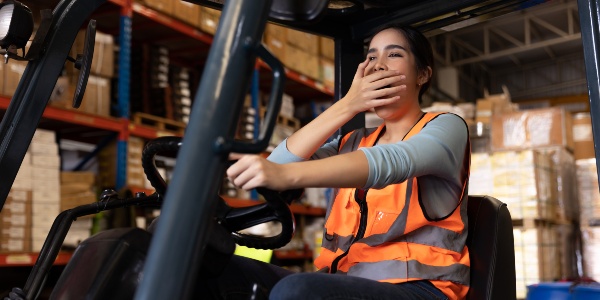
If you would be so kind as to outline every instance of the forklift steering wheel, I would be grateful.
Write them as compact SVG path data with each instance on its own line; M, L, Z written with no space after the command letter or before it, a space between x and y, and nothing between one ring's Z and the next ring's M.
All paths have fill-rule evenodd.
M291 203L302 196L303 190L299 189L279 192L265 188L257 188L258 192L265 198L266 202L252 206L235 208L228 205L223 198L217 197L218 205L216 211L215 218L218 223L231 233L232 239L239 245L260 249L275 249L285 246L292 238L295 231L294 217L289 207ZM175 153L180 149L182 137L161 137L147 142L142 154L142 165L146 176L160 197L164 197L167 189L167 184L158 171L153 158L159 153L171 152ZM277 235L268 237L246 234L239 231L270 221L275 221L281 223L281 232Z

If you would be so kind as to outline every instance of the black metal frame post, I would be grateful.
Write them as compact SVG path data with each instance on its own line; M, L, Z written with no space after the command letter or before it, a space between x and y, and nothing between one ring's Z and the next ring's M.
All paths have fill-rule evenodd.
M600 147L600 72L599 68L600 60L600 2L597 0L578 0L578 8L580 19L581 35L583 47L590 106L595 154L598 173L600 175Z
M335 37L335 67L334 98L336 101L343 97L344 93L348 91L352 83L357 67L365 58L364 45L364 41L356 41L349 36L345 38L341 37ZM339 133L343 135L351 131L365 126L365 113L360 113L344 125L342 127Z
M28 63L7 110L0 124L0 168L2 176L0 182L0 211L1 211L25 155L50 97L59 75L63 67L72 44L81 25L105 0L64 0L58 4L53 13L51 26L43 43L44 51L39 58Z
M144 270L144 275L134 299L189 299L192 295L200 260L206 240L210 219L216 204L214 200L226 166L228 154L220 150L223 141L233 138L237 119L242 108L244 97L248 90L256 59L256 50L261 44L261 40L270 7L271 0L227 0L224 5L222 14L193 105L189 124L184 135L173 177L168 189L156 231L152 241Z

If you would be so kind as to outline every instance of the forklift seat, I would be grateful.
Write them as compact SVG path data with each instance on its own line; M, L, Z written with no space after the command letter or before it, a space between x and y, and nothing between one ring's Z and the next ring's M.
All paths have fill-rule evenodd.
M470 257L470 289L466 299L470 300L495 299L516 299L516 278L514 248L514 242L512 220L506 204L490 196L469 196L467 209L469 234L467 240Z

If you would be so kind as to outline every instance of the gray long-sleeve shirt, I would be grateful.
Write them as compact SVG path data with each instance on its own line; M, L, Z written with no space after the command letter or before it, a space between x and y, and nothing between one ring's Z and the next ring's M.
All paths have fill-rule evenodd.
M363 188L372 188L379 189L391 184L400 183L411 177L419 177L419 181L422 199L459 199L462 192L462 181L465 175L462 167L468 138L468 132L465 122L455 114L443 114L432 120L417 134L407 140L392 144L378 145L357 149L364 152L369 166L369 173L367 181ZM268 158L271 161L278 163L300 162L306 160L291 153L287 148L286 139L281 144L277 146ZM455 201L440 201L436 204L429 201L423 201L424 207L430 217L434 218L444 216L457 206ZM334 140L324 145L313 154L310 159L320 159L338 154L340 135Z

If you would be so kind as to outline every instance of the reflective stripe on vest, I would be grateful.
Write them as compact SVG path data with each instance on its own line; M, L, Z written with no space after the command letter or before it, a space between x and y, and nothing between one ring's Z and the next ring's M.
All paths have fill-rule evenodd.
M333 260L347 251L349 253L338 262L338 272L375 280L395 283L421 279L450 281L465 286L469 286L469 260L468 251L465 245L467 235L466 190L469 166L469 155L465 155L464 164L466 178L464 179L460 204L451 214L440 220L427 220L419 202L419 187L417 178L410 178L404 182L387 186L382 189L370 189L367 195L368 219L365 237L355 242L355 236L358 231L360 215L358 205L354 199L354 189L340 189L328 210L321 253L314 263L319 268L330 266ZM345 136L341 141L340 154L353 151L360 147L369 147L374 145L383 128L383 124L375 130L360 129ZM440 114L426 113L408 133L405 140L418 133L425 125ZM388 201L393 194L396 201ZM466 150L470 155L470 144Z

